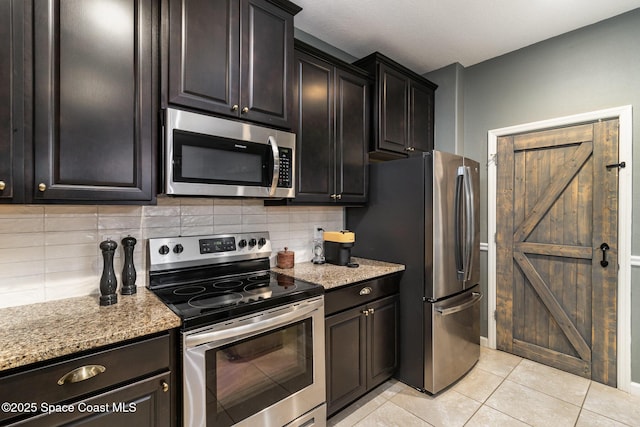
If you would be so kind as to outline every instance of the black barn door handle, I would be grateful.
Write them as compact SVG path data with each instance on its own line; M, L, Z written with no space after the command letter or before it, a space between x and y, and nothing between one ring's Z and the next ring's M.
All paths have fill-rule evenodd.
M600 265L604 268L606 268L607 267L609 263L606 259L606 251L610 249L609 245L607 243L603 243L600 246L601 251L602 249L602 256L603 258L601 262L600 260Z

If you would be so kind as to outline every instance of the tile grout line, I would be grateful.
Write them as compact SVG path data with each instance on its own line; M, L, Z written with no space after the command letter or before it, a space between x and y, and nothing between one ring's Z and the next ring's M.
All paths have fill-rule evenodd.
M504 383L513 372L520 364L524 359L520 358L518 362L509 372L506 376L502 378L502 380L489 395L481 404L480 406L474 413L465 423L466 426L469 422L481 408L485 406L508 417L518 421L531 427L531 425L499 410L490 406L486 403L496 392ZM486 372L492 373L491 372L478 368Z

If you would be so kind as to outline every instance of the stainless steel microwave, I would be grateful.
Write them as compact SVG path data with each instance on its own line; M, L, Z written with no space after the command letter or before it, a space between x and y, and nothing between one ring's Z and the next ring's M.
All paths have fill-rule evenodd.
M276 198L293 198L295 194L295 134L265 127L175 109L167 108L164 132L164 185L165 193L171 195Z

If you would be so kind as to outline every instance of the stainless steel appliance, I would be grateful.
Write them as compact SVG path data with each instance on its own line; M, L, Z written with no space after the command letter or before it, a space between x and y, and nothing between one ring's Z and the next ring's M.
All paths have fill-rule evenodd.
M167 108L164 131L164 189L166 194L175 195L218 196L238 196L268 198L291 198L295 196L295 134L265 127L169 108Z
M370 190L368 207L347 209L347 227L358 234L358 244L353 247L353 255L406 264L400 284L400 361L396 377L401 381L422 391L437 393L464 375L479 359L480 321L479 302L482 296L479 287L479 168L478 162L455 155L437 151L405 159L383 162L370 165Z
M269 271L270 242L268 232L215 235L149 239L149 288L182 319L181 348L183 379L182 417L184 426L299 426L324 426L326 422L325 387L324 300L322 287Z

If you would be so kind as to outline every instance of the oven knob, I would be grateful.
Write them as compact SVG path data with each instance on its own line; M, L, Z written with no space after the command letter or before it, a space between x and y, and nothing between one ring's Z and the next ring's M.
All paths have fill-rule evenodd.
M257 243L255 238L251 238L248 243L249 247L252 248L257 244L255 243Z
M170 248L166 245L162 245L159 249L159 253L162 255L165 255L169 253L170 252Z
M238 246L241 248L243 248L247 246L247 241L245 239L241 239L238 243Z
M178 254L182 253L184 249L182 245L180 244L178 244L174 246L173 251L174 253Z
M265 245L266 243L266 239L264 238L260 238L258 241L258 246L261 247Z

